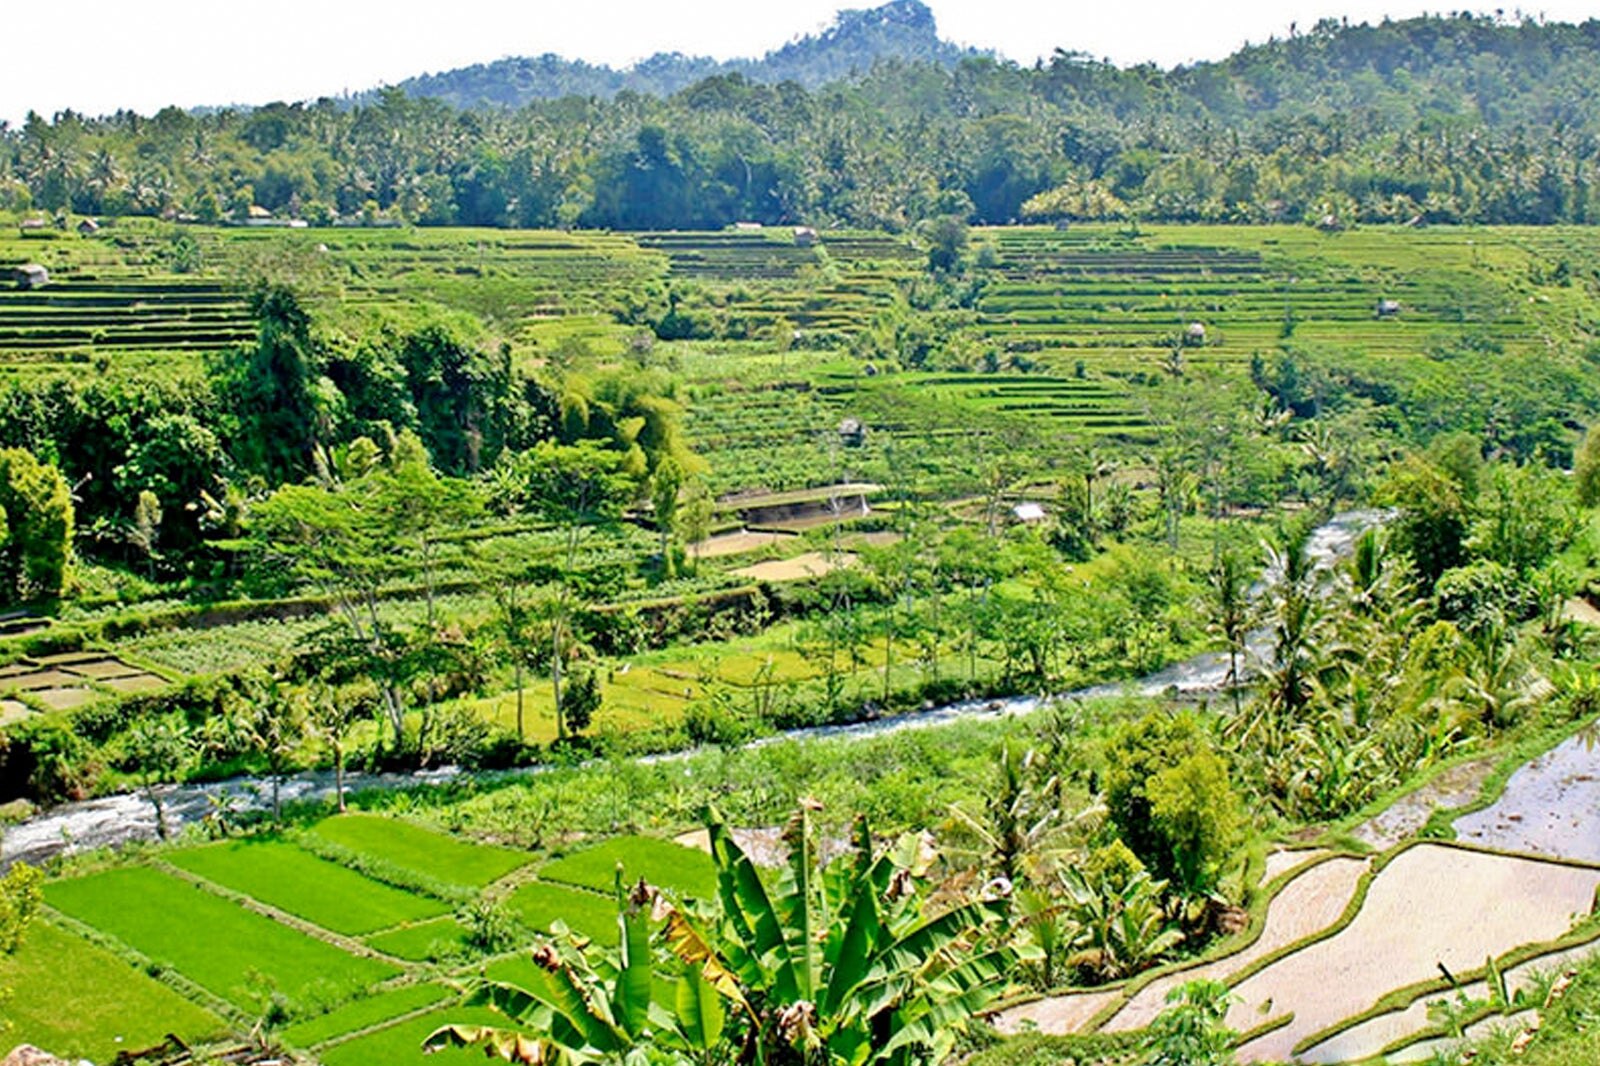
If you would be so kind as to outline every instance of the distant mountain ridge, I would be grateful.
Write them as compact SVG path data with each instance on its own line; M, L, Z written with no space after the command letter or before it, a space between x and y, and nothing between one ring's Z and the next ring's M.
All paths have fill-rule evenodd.
M617 69L551 54L515 57L407 79L397 86L410 96L439 99L460 108L493 107L517 108L533 101L574 95L610 98L623 91L665 97L711 76L737 74L751 81L769 84L793 80L810 89L856 74L867 74L878 61L893 60L952 66L965 58L990 54L940 40L933 12L919 0L893 0L876 8L840 11L832 24L820 34L803 36L757 59L717 60L709 57L660 52L629 68Z

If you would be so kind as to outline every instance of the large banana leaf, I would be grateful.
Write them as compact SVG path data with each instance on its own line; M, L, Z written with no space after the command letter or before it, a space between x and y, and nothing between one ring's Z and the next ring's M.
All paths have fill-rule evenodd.
M690 969L694 970L703 982L746 1012L755 1021L755 1013L747 999L737 976L723 962L704 933L679 908L673 908L667 915L664 935L669 949Z
M851 901L849 923L840 936L837 949L829 952L833 966L827 986L818 1005L821 1017L832 1017L845 1003L868 973L884 930L879 919L875 896L869 892L860 894Z
M648 916L643 909L644 886L641 881L640 899L629 900L623 891L620 869L616 875L616 894L619 910L620 953L614 1007L616 1020L631 1038L636 1038L648 1028L653 975Z
M799 980L782 924L756 868L737 844L719 815L714 810L708 812L707 822L713 858L717 870L718 892L725 920L734 928L736 945L742 950L728 952L728 961L746 987L771 987L774 996L784 1003L799 998Z
M702 977L700 967L689 966L677 987L674 1024L689 1049L700 1051L711 1051L720 1043L725 1029L726 1017L719 992Z
M936 1049L952 1037L953 1029L974 1015L1003 993L1009 983L1009 970L1014 960L1012 952L1000 949L970 960L941 976L940 983L954 986L952 993L919 1003L911 1016L900 1016L893 1035L870 1061L888 1062L903 1049L922 1047Z
M424 1050L433 1052L452 1047L482 1047L487 1055L509 1062L538 1066L553 1066L592 1061L584 1058L574 1058L551 1041L510 1030L484 1026L451 1025L439 1028L424 1040Z
M814 844L810 821L810 806L803 801L785 828L783 839L788 849L788 871L776 903L778 914L789 944L789 955L795 969L796 993L801 999L814 1000L817 980L819 946L814 935L815 928L826 929L828 925L827 913L814 913L825 908L825 901L815 898L822 894L813 892Z

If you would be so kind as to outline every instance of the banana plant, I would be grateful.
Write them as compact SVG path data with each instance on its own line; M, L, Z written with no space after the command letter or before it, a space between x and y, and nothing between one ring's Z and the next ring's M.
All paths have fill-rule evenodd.
M930 912L923 894L925 868L914 837L877 855L864 819L855 824L853 851L825 867L819 865L810 815L815 806L804 803L785 829L789 864L771 889L714 810L707 810L707 822L719 888L714 903L693 909L667 904L665 938L672 953L733 1004L746 1032L734 1062L762 1066L800 1062L808 1066L900 1066L941 1061L953 1048L960 1026L1007 989L1014 953L991 942L988 932L1009 915L1009 901L993 896Z
M1078 950L1067 960L1067 965L1085 970L1103 981L1116 980L1149 967L1183 940L1183 933L1168 921L1160 902L1167 884L1140 870L1120 886L1101 879L1092 881L1076 868L1064 869L1059 880L1065 918L1076 925Z
M559 922L553 938L534 949L533 960L546 974L545 987L534 992L501 982L485 982L465 1001L468 1006L489 1006L505 1016L512 1026L447 1025L433 1032L423 1044L427 1051L474 1045L508 1062L545 1066L711 1066L723 1041L726 1019L721 999L694 969L683 974L670 1009L654 1001L656 976L652 951L650 908L656 892L642 881L630 892L624 892L619 871L616 882L620 943L616 958L595 966L584 951L588 941L570 936Z
M821 866L807 808L803 806L784 832L790 863L771 889L714 810L706 813L719 892L705 905L680 905L642 882L629 894L617 884L621 941L615 961L593 965L577 940L557 938L536 948L533 960L547 973L546 988L530 991L503 983L485 982L466 1002L498 1010L511 1026L445 1026L426 1038L426 1049L476 1045L506 1061L543 1066L681 1066L737 1063L752 1066L904 1066L943 1061L963 1024L1008 988L1015 955L987 933L1010 913L1007 899L990 896L929 913L923 893L926 864L914 838L876 855L866 823L856 823L853 853ZM663 940L682 971L671 1010L652 1002L656 967L649 936L652 920L664 921Z

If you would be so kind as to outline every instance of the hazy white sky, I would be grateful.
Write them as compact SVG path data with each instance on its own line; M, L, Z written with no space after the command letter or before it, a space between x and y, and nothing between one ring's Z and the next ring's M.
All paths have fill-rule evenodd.
M404 77L512 55L551 53L621 66L662 50L726 57L756 55L827 24L838 7L874 7L876 0L517 0L281 0L257 5L200 0L0 0L0 120L18 121L30 108L47 115L66 107L96 114L127 106L147 114L169 103L184 106L302 99L367 88ZM1226 55L1243 43L1284 34L1292 20L1304 27L1326 15L1372 20L1447 8L1397 0L1235 0L1227 4L1177 0L1063 3L1058 0L929 0L944 37L1028 63L1061 47L1125 63L1152 60L1165 65ZM1576 21L1600 14L1600 1L1550 0L1531 9L1551 19Z

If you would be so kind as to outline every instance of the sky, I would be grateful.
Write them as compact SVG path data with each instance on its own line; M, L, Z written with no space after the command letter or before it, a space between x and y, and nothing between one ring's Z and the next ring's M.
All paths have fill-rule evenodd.
M47 116L66 107L95 115L127 107L148 114L164 106L251 104L333 95L510 55L558 54L621 67L662 50L723 58L758 55L827 25L838 7L874 7L879 0L505 0L280 0L259 4L218 3L214 0L3 0L6 10L0 35L0 121L18 122L31 109ZM1448 8L1390 0L1239 0L1225 4L1175 0L1064 3L1058 0L928 0L944 37L1028 64L1061 48L1127 64L1152 60L1164 66L1225 56L1243 44L1286 34L1292 21L1306 28L1324 15L1372 21ZM1530 10L1554 21L1600 17L1600 1L1551 0Z

